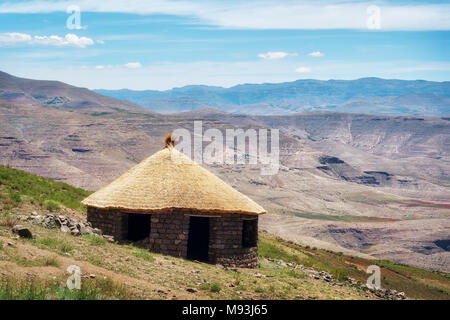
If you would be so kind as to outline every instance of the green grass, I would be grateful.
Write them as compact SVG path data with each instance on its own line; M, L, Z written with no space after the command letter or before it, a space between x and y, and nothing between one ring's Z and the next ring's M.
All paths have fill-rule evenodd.
M21 195L19 193L12 191L10 191L9 194L10 198L15 202L17 203L21 203L22 199L21 201Z
M265 258L269 258L273 259L282 260L286 262L294 262L300 264L301 262L300 258L296 255L291 254L289 253L281 247L277 245L277 242L266 238L260 238L258 242L258 248L259 256Z
M305 274L300 272L293 269L288 269L284 271L287 276L294 278L300 279L304 279L306 277Z
M57 211L61 210L60 209L60 205L54 201L52 200L48 200L45 204L45 208L48 210L52 212Z
M216 282L212 284L211 283L210 290L211 292L216 293L220 292L221 290L221 284L217 282Z
M199 287L199 289L209 291L213 293L219 293L221 289L222 291L222 286L219 282L216 282L212 283L202 283Z
M63 239L45 238L43 238L36 241L36 242L45 246L49 248L53 249L62 253L70 253L75 248Z
M213 293L218 293L221 291L222 287L220 283L219 282L215 282L211 284L207 283L204 283L199 286L199 288L203 290L207 290Z
M337 281L342 282L347 280L349 276L349 275L348 271L344 268L336 268L331 271L331 273Z
M45 267L49 266L58 267L60 266L60 264L55 256L39 257L41 258L29 259L27 258L16 254L10 258L13 262L22 267Z
M16 207L26 199L30 202L41 206L51 211L58 210L60 205L85 212L85 207L79 202L83 199L88 196L91 192L71 186L67 184L27 173L23 171L0 165L0 211L4 211Z
M96 117L104 116L112 114L112 112L93 112L95 113L91 113L90 115Z
M88 240L89 244L92 245L96 246L105 245L107 242L107 240L102 237L94 235L84 235L83 238L87 240Z
M392 219L379 217L361 216L344 215L340 216L334 215L330 215L318 213L291 212L282 211L282 213L299 217L303 218L319 220L337 221L352 222L375 222L390 221L394 219Z
M206 283L201 284L199 287L201 290L209 290L210 286L210 284Z
M259 287L256 287L254 290L254 292L259 293L264 293L265 292L263 288Z
M69 290L63 281L50 280L50 281L31 279L4 278L0 280L0 300L105 300L118 299L122 300L131 298L130 293L122 286L115 283L109 278L96 280L86 279L82 279L80 290Z
M136 257L141 258L148 261L152 262L155 260L153 256L153 255L150 254L148 250L140 248L139 248L132 254Z

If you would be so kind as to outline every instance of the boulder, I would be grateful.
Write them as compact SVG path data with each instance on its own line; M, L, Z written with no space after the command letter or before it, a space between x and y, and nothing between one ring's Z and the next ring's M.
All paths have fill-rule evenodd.
M30 230L27 228L21 225L17 225L12 228L12 232L17 234L21 237L26 238L32 238L32 234Z
M84 226L80 228L80 233L83 235L87 234L92 235L94 234L91 228L86 226Z
M112 243L113 241L114 243L114 237L112 236L107 235L103 235L104 238L108 241Z
M64 233L71 232L71 231L66 225L62 225L60 229L60 231Z
M36 216L35 216L32 222L32 224L38 225L42 224L43 220L44 220L43 216L38 215Z

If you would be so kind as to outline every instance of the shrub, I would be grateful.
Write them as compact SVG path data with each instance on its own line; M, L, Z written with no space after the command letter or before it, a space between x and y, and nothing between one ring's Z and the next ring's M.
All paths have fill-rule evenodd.
M5 214L7 215L2 215L0 218L0 226L8 227L12 227L16 225L17 221L17 217L14 216L10 214Z
M335 278L337 280L340 282L346 281L347 280L349 275L347 270L342 268L340 268L332 270L332 274Z
M45 207L47 210L51 211L51 212L60 210L60 205L54 201L50 200L46 202Z
M54 256L50 256L52 257L46 257L42 258L41 262L42 266L50 266L59 267L60 265L56 257Z
M220 284L216 282L216 283L211 284L210 289L211 292L217 293L221 291L221 286Z

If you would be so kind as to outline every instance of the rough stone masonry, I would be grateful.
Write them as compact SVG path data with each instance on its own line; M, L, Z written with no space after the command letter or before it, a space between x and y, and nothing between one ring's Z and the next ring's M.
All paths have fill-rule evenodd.
M147 248L153 252L186 258L187 254L190 216L209 217L208 263L219 264L229 267L247 267L252 268L257 267L257 249L258 216L232 213L222 213L218 214L197 212L190 210L170 210L159 213L151 213L150 224L150 233L148 237L135 244ZM103 234L110 235L117 241L128 241L128 212L117 210L106 210L92 207L88 207L87 217L92 226L102 230ZM247 229L243 230L246 223Z

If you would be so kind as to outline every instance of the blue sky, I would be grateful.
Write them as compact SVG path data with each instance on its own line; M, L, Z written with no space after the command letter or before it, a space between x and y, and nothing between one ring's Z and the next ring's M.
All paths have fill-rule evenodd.
M373 76L387 78L450 81L450 4L445 1L276 1L171 1L167 0L53 1L0 1L0 70L22 77L58 80L92 89L166 89L192 84L218 85L228 87L236 84L292 81L298 79L351 79ZM66 22L72 13L65 12L70 4L80 7L81 24L76 29L69 29Z

